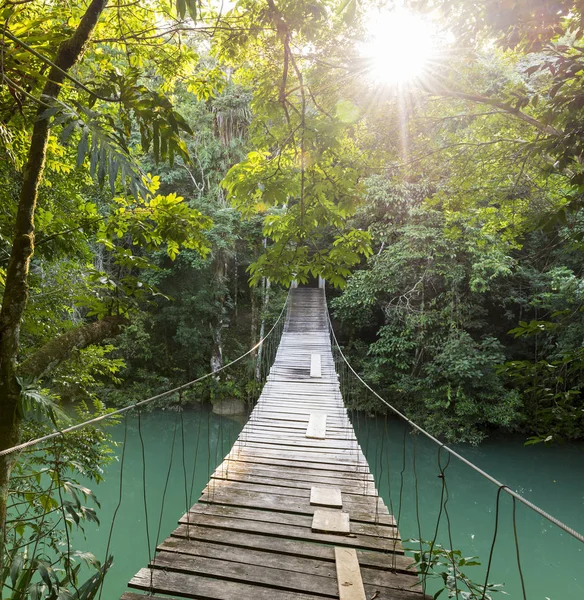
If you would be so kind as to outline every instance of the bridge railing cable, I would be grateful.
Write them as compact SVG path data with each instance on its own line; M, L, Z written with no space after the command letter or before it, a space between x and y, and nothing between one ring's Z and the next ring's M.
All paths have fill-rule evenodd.
M279 315L267 334L247 351L228 363L215 370L195 379L163 392L139 401L63 429L58 429L53 432L0 451L0 457L9 455L37 445L50 440L84 428L91 425L96 425L104 421L144 406L158 400L166 398L190 388L199 383L214 377L252 355L268 341L270 341L274 334L282 331L289 299L289 293ZM269 355L273 354L273 345L271 343Z
M186 518L186 538L190 539L190 509L198 485L196 478L207 480L206 493L215 494L215 485L222 475L212 476L233 436L234 429L219 411L211 421L211 410L194 411L190 417L184 413L183 392L189 388L194 397L217 399L224 396L220 383L227 383L230 394L233 380L238 379L240 393L248 405L253 404L259 391L267 378L285 326L289 294L280 310L263 305L266 334L247 351L214 371L163 392L65 428L61 428L1 451L0 457L13 455L16 468L23 465L29 471L19 471L9 492L10 503L4 547L0 557L0 588L11 588L6 576L20 568L26 575L16 581L20 590L44 590L47 585L60 597L68 592L78 598L92 590L92 597L108 596L112 590L105 588L107 574L113 562L114 529L130 498L132 503L132 513L136 511L134 494L137 488L142 494L144 549L151 564L149 591L154 594L154 569L158 568L155 555L166 514L166 504L171 503L176 511L178 495ZM90 428L108 421L116 425L118 415L123 417L118 489L112 513L103 562L97 561L90 566L97 570L83 585L79 585L79 552L73 552L71 532L75 524L83 530L83 522L96 519L94 508L81 506L80 497L98 504L92 492L75 479L81 474L94 479L77 460L75 432L85 429L89 439L93 439ZM151 419L147 418L143 407L164 400L162 408L176 413L169 446L168 461L162 481L156 467L162 465L161 452L165 436L152 435ZM131 442L130 456L139 467L140 486L135 489L124 481L128 472L127 442ZM168 493L170 477L182 482L179 495ZM36 482L31 493L30 486L16 483L26 478ZM59 569L52 570L49 563L64 565L64 577ZM41 477L38 464L51 476ZM54 546L54 555L47 556L46 548ZM157 460L152 460L152 447L157 448ZM187 437L185 422L192 428ZM141 535L134 527L132 535ZM239 363L237 370L228 370ZM64 496L73 496L73 502Z
M584 535L577 531L509 487L462 455L458 452L444 443L413 421L379 394L363 379L353 367L343 352L335 334L331 319L327 309L328 322L331 339L334 349L342 361L358 382L396 415L415 430L426 437L443 450L470 468L497 487L501 491L506 493L580 542L584 543Z

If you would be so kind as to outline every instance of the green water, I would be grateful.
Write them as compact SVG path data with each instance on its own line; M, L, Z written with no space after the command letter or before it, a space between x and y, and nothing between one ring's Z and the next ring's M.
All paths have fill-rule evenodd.
M440 506L440 497L442 486L436 446L424 436L405 434L405 467L402 487L401 482L404 452L404 427L399 423L353 416L353 422L382 496L388 505L392 504L394 514L400 514L399 494L402 489L401 515L399 527L403 539L418 538L429 540L433 538ZM454 447L458 452L511 488L579 532L584 532L584 444L546 447L542 445L524 447L524 437L508 436L494 436L477 448L465 445ZM516 523L521 563L528 600L582 600L584 596L584 545L523 505L517 502ZM448 491L448 508L452 546L449 541L447 522L443 513L437 539L444 547L461 549L464 556L478 556L483 565L463 570L472 579L483 584L494 532L497 488L458 460L452 459L445 472ZM508 494L502 493L500 501L499 525L489 582L504 584L504 589L512 599L522 599L513 528L513 500ZM440 588L430 582L426 591L433 593ZM416 511L416 479L418 483L418 511ZM446 465L447 455L442 451L442 463ZM420 514L420 529L416 516Z
M174 529L187 504L196 501L214 468L229 450L242 426L237 422L211 414L206 410L184 412L185 458L183 470L181 437L179 424L159 537L157 533L176 417L174 412L158 412L142 416L141 428L146 460L146 490L151 548L155 548L157 536L162 541ZM478 448L460 446L459 451L514 489L579 531L584 531L584 445L567 445L548 448L541 446L524 447L521 437L492 438ZM418 537L414 467L414 441L421 532L423 540L433 538L439 506L442 481L439 477L436 448L422 437L405 435L406 465L401 486L404 441L403 428L397 423L360 417L354 417L355 427L381 493L396 515L401 514L399 526L403 538ZM519 504L515 516L528 600L582 600L584 596L584 546ZM122 497L112 537L111 550L115 560L106 580L103 596L106 600L119 598L131 577L148 562L148 543L145 524L141 446L136 417L129 417L128 424ZM449 495L448 507L453 545L467 556L477 555L486 564L493 537L497 489L465 466L453 460L445 472ZM511 599L521 599L512 524L512 501L504 493L501 499L499 528L490 581L503 584ZM105 481L96 488L102 507L100 529L87 529L87 540L76 540L76 545L103 557L113 514L118 503L120 463L116 461L107 468ZM485 577L483 567L471 567L467 574L479 582ZM449 548L445 516L437 540ZM122 441L125 427L121 424L114 429L115 440ZM195 464L193 490L189 492ZM185 470L188 490L185 500ZM400 487L402 492L401 512L399 499ZM428 592L438 589L429 584Z
M187 507L196 502L215 468L229 451L241 429L241 424L234 420L212 414L209 410L192 410L183 412L182 429L178 413L170 411L158 411L141 416L140 428L136 416L128 416L121 496L120 501L121 446L116 451L119 459L108 466L104 474L105 481L93 488L102 507L98 512L101 523L99 528L87 525L85 539L78 537L72 542L75 548L90 551L102 561L105 555L113 517L119 503L111 539L110 552L114 557L114 562L106 577L102 594L102 600L116 600L127 590L127 583L139 569L147 565L149 559L148 544L153 549L158 541L164 540L177 526L178 519L185 513ZM116 441L122 443L126 425L121 423L111 430ZM145 471L145 488L140 433L144 443ZM148 537L144 504L144 488L148 518ZM173 436L175 437L172 465L170 461ZM163 503L163 496L168 475L167 491ZM184 462L183 457L182 430L184 430Z

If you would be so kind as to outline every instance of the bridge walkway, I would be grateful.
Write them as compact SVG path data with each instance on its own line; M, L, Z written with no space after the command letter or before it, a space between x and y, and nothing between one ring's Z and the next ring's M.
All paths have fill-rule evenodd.
M329 339L324 293L321 289L292 289L287 320L276 358L255 409L229 454L213 474L199 501L180 519L178 528L158 546L156 557L129 582L130 588L171 597L223 600L299 600L337 598L344 600L423 600L424 596L410 559L405 557L394 519L378 494L366 460L359 445L342 400ZM146 596L128 591L121 600L140 600Z

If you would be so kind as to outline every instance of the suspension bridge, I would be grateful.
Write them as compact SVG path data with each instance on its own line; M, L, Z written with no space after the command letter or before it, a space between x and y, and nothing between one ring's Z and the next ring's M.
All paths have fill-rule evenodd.
M421 428L385 400L360 377L343 354L329 319L324 289L293 288L275 324L256 346L216 371L162 393L1 451L0 456L44 450L54 454L54 475L48 491L39 492L57 497L36 507L37 517L28 517L29 503L15 500L13 507L26 506L12 517L15 523L37 520L39 529L63 527L66 550L63 584L56 574L48 575L50 565L39 544L45 534L30 539L31 556L15 559L19 565L29 564L26 583L38 598L43 589L54 595L61 585L75 580L69 527L75 519L73 503L64 501L66 464L60 457L66 453L68 434L121 415L127 416L135 412L142 449L142 481L148 562L133 576L120 600L187 598L218 600L300 600L332 598L342 600L425 600L428 577L443 578L449 597L488 600L497 587L489 582L499 529L501 496L512 498L512 532L520 597L527 600L515 511L519 503L560 532L584 544L583 535L536 505ZM207 484L194 506L187 485L181 401L183 391L205 380L218 379L235 365L251 359L253 376L264 384L249 419L223 462L208 463ZM156 401L167 400L169 407L179 397L166 482L162 496L158 534L162 521L178 422L181 426L185 504L177 526L163 542L150 545L146 488L146 463L140 423L141 407ZM471 581L463 573L451 537L447 471L452 457L496 487L492 541L482 582ZM389 510L378 492L381 482L375 482L366 459L368 439L364 437L365 455L359 444L345 405L356 393L361 404L386 407L405 423L397 508L394 519L392 493L388 488ZM440 478L439 507L430 517L432 532L422 537L416 463L416 437L425 436L437 451L437 464L432 473ZM102 568L80 590L76 585L74 598L101 598L111 559L110 544L122 498L126 433L122 446L118 505L109 524L109 536ZM405 554L398 529L402 512L408 512L417 520L419 550L416 562ZM404 506L402 495L406 465L406 434L411 432L414 498ZM389 434L382 436L381 461L389 461ZM444 525L451 551L437 543ZM192 493L197 457L195 449L191 486ZM25 498L25 492L14 491L14 498ZM390 464L385 469L389 489ZM15 547L14 558L26 544Z
M258 402L231 451L212 476L199 501L180 520L178 528L158 547L156 557L129 582L130 587L153 594L221 600L307 600L311 598L339 598L343 600L420 600L424 597L416 574L412 570L412 559L405 558L394 518L378 494L366 460L356 438L344 406L331 349L325 299L323 289L292 289L285 327L274 362ZM121 600L139 600L145 596L129 591Z

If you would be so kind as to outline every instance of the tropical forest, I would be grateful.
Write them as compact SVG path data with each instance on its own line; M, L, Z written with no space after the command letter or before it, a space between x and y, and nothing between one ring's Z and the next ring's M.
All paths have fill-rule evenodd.
M135 600L143 598L406 600L432 598L472 600L581 600L584 592L584 1L573 0L0 0L0 600ZM351 536L336 544L351 549L361 566L362 595L344 595L338 556L314 549L334 536L315 537L314 485L318 478L343 495L343 510L351 513ZM292 395L297 378L339 399L340 409L327 420L334 439L308 435L313 417L285 400L278 417L269 415L282 363L290 374L280 385ZM230 488L221 462L244 446L249 455ZM327 471L311 457L320 438L337 450ZM388 515L365 513L367 494L376 496ZM378 530L384 523L398 542L389 549ZM325 350L311 350L317 327L322 327ZM350 474L370 469L371 490ZM328 401L316 391L309 405L322 412ZM388 564L373 561L369 551L382 549ZM353 440L359 460L341 455ZM251 424L269 417L278 431ZM298 349L285 350L297 326Z

